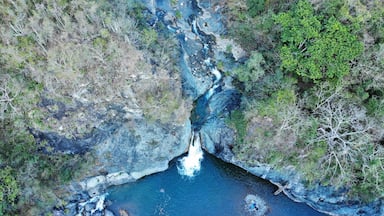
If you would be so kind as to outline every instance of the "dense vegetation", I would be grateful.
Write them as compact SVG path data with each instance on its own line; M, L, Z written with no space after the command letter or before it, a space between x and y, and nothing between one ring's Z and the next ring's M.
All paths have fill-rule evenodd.
M174 51L177 44L173 39L159 33L164 26L159 25L157 31L146 26L141 7L130 1L51 0L21 1L0 0L0 215L37 215L54 205L64 204L60 198L65 192L61 185L73 179L87 175L87 163L93 163L91 154L79 155L57 153L44 143L37 143L30 133L32 129L49 132L55 132L66 138L81 137L101 125L92 111L105 112L104 118L113 120L115 112L108 110L111 104L141 114L150 121L169 122L182 122L189 113L189 105L182 99L178 74L174 62L178 53ZM243 110L233 112L230 124L236 128L238 137L234 150L238 158L252 165L260 162L270 164L279 170L292 165L311 184L319 182L325 185L351 188L349 195L357 195L368 200L373 198L384 197L384 118L384 3L379 0L326 0L322 1L292 0L226 0L226 13L230 35L248 51L250 57L244 65L231 72L240 82L244 97ZM66 105L65 117L60 117L61 103ZM42 100L56 101L43 106Z
M0 0L0 183L0 215L38 215L55 205L65 205L61 199L66 192L62 185L75 178L79 179L94 174L86 167L93 162L92 154L88 152L83 155L68 154L58 152L44 142L37 143L31 134L31 130L56 133L69 139L80 138L98 128L105 121L114 121L117 117L117 109L143 116L150 121L183 123L189 114L189 105L184 102L181 93L181 85L175 62L177 42L147 26L140 6L130 1L90 1L86 0L74 1L66 0L18 1ZM157 26L157 30L161 31L162 26Z
M232 73L244 84L238 86L243 90L243 115L236 113L229 120L238 132L237 144L234 149L236 156L250 164L267 163L278 169L293 167L302 175L309 185L321 184L348 188L348 195L369 200L384 197L384 37L384 2L376 0L370 1L326 0L322 1L294 0L252 0L234 1L228 0L226 4L227 23L230 31L229 36L235 38L248 52L250 56L247 62ZM244 121L246 126L240 125Z

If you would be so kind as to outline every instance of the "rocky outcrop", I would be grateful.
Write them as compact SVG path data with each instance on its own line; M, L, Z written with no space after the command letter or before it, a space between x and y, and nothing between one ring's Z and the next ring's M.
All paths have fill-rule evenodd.
M149 122L144 119L135 119L137 120L128 121L118 127L111 127L105 138L102 142L94 144L91 150L96 160L87 167L88 171L89 177L79 182L73 182L68 188L72 194L77 194L68 199L70 204L60 209L55 209L55 215L68 215L63 212L75 212L75 214L93 211L98 214L102 214L106 205L105 203L100 204L100 197L103 197L107 187L113 186L135 181L144 176L163 171L168 168L168 162L174 158L182 154L187 150L191 133L191 126L188 119L183 125L167 125L157 122ZM94 206L88 211L86 207L91 205ZM99 207L96 206L99 202Z
M76 190L80 189L88 192L90 196L95 196L100 194L108 187L114 185L118 185L134 181L144 176L163 171L168 168L168 162L174 158L182 154L187 150L189 141L191 134L191 126L188 120L184 125L176 126L164 125L154 122L150 123L142 119L130 121L110 132L110 134L104 141L97 144L93 147L93 152L97 161L92 166L87 167L95 172L100 174L86 179L75 186Z
M114 214L110 211L106 209L105 208L107 204L105 199L107 194L104 194L90 198L87 194L84 194L78 193L65 208L64 207L60 208L53 208L55 209L51 212L55 216L72 216L76 215L95 216L103 216L101 215L110 216L114 216Z
M145 173L150 174L144 170L157 170L161 171L167 168L168 161L181 154L187 150L191 133L189 119L182 125L163 124L156 122L149 122L143 119L136 119L125 123L119 128L112 132L112 136L95 146L95 154L101 163L98 167L99 170L105 170L111 173L123 170L134 173L135 178L137 179L145 175Z

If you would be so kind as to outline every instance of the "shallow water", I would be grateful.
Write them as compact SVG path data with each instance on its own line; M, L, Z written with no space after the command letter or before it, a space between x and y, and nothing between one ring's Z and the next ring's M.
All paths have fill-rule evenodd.
M120 186L109 188L109 197L106 197L114 203L108 208L118 215L118 209L124 209L128 211L130 216L164 215L175 216L198 216L202 215L213 216L223 216L252 215L246 212L244 199L247 194L256 194L266 201L270 209L267 215L274 216L315 216L324 214L317 212L308 206L302 203L295 203L282 194L282 193L274 197L273 193L277 188L268 182L256 177L237 167L219 160L205 153L200 172L194 178L188 178L180 176L177 171L176 160L172 162L169 169L163 172L148 176L136 182Z

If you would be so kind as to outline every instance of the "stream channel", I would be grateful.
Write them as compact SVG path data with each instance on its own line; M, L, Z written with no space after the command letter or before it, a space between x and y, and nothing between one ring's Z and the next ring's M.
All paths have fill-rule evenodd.
M241 215L310 216L323 215L304 204L294 202L281 193L277 195L272 195L277 188L270 183L252 175L241 169L205 153L200 169L201 156L197 160L197 165L193 167L195 170L186 174L179 171L185 169L183 160L188 162L190 158L178 158L170 162L170 168L166 171L148 176L136 182L110 188L107 197L113 203L107 208L119 216L119 210L124 209L132 216L161 215L211 215L230 216ZM195 101L191 116L193 134L191 140L193 146L199 138L197 153L202 155L199 132L203 126L216 121L224 121L220 117L239 107L241 95L230 83L231 77L224 77L216 67L218 59L229 65L238 63L234 60L229 58L223 60L223 53L215 50L216 41L224 31L224 27L220 20L219 5L219 1L210 0L203 1L191 0L179 0L171 6L171 1L163 0L150 0L143 2L148 9L145 13L148 25L156 29L158 23L164 24L170 33L175 35L180 44L180 65L183 82L183 90L185 95ZM255 195L268 210L260 214L249 210L250 206L246 198L250 194ZM194 156L188 153L188 157Z

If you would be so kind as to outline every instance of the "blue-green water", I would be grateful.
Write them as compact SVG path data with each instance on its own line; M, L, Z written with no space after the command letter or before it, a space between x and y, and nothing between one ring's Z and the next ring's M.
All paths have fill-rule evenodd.
M136 182L111 188L108 198L114 203L108 208L118 215L118 209L125 209L132 216L166 215L173 216L224 216L251 215L245 211L244 205L245 205L244 199L247 194L256 194L266 201L270 209L267 215L274 216L315 216L324 214L317 212L308 206L302 203L295 203L282 194L276 196L272 194L277 188L273 185L261 179L254 176L239 168L221 161L205 153L205 157L199 174L192 179L179 176L175 162L171 163L170 167L167 171L148 176Z

